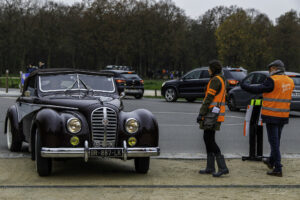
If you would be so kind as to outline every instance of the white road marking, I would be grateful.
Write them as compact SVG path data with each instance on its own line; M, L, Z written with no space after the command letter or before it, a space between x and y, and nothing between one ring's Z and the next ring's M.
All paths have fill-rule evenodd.
M8 97L0 96L0 98L11 99L17 99L17 97Z
M196 124L194 125L180 124L159 124L159 126L164 126L168 127L172 126L173 127L198 127L200 126ZM228 124L225 123L221 125L234 126L242 126L245 124L241 123L233 124Z
M179 112L151 112L154 114L178 114L193 115L197 115L200 113L193 113ZM234 118L244 119L245 117L236 116L226 115L225 116L225 117Z

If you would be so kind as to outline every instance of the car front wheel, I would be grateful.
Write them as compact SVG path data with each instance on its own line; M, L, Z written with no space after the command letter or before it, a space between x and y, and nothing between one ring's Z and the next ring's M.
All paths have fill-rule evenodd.
M150 163L150 157L143 157L141 158L135 158L134 162L135 166L135 169L137 173L138 173L146 174L148 172Z
M227 105L230 111L239 111L239 110L237 107L236 109L236 105L234 97L232 95L230 96L229 97L227 103Z
M8 117L7 122L6 132L7 140L7 146L10 151L15 152L21 151L22 145L22 141L19 139L17 134L16 131L13 131L12 124L11 125L11 121Z
M35 154L36 168L39 175L40 176L48 176L51 174L52 168L52 162L51 158L43 158L41 155L41 139L39 131L37 129L35 137Z
M168 89L167 87L165 94L165 98L167 102L173 102L177 100L177 95L175 89L171 87L169 87Z
M144 96L141 94L137 94L139 95L135 95L135 96L136 99L140 99Z

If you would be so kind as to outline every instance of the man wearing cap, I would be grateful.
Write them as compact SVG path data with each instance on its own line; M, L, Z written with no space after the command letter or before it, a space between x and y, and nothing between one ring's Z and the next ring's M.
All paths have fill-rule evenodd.
M280 60L276 60L268 65L270 76L262 84L258 85L249 85L245 82L241 82L241 88L249 92L257 94L263 93L263 101L261 115L263 122L266 123L268 138L271 150L270 157L266 160L264 162L272 171L267 172L268 175L282 177L282 170L280 148L280 143L281 133L284 125L288 124L289 118L290 104L292 97L292 92L294 88L294 83L292 79L285 75L285 70L284 63Z

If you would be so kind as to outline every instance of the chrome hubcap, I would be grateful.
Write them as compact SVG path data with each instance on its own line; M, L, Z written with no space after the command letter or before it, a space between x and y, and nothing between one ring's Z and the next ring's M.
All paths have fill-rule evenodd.
M165 94L165 98L169 101L172 101L173 100L175 96L175 92L174 89L171 88L167 89L167 90Z
M11 149L12 143L12 137L11 124L10 119L8 119L7 124L7 130L6 131L7 135L6 133L7 137L7 143L8 149Z

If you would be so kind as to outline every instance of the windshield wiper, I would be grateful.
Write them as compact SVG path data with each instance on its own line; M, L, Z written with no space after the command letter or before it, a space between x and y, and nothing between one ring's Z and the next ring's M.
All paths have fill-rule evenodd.
M88 96L89 92L92 92L92 95L94 95L94 90L86 84L83 80L79 79L79 80L85 88L86 90L87 88L87 94Z
M77 82L77 79L72 85L65 90L64 89L65 94L69 91L71 91L74 86Z

